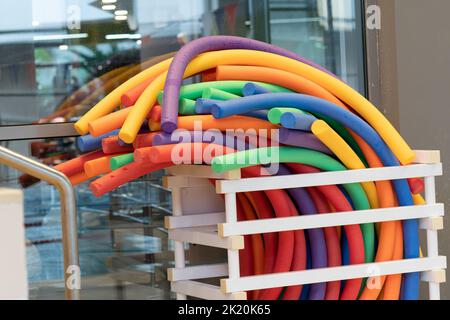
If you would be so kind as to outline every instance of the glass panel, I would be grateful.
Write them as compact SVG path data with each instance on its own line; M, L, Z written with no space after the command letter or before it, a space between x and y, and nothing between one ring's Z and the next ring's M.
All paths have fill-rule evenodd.
M6 13L0 20L0 126L37 123L73 121L118 85L141 70L149 59L177 50L188 41L205 35L224 34L248 37L270 42L298 53L330 69L360 91L364 93L364 74L360 0L167 0L163 1L131 0L104 1L98 0L17 0L10 2L0 1L0 11ZM172 247L162 226L163 216L170 213L169 192L161 187L160 172L129 184L101 198L93 198L87 183L77 186L80 247L83 298L119 299L136 298L154 299L171 297L165 271L172 263ZM28 242L27 256L31 299L64 298L62 266L61 238L58 195L55 189L43 183L32 184L32 179L23 177L16 171L0 166L0 183L23 188L25 195L26 235ZM54 165L78 155L73 138L1 142L6 147L37 159L49 165ZM219 256L210 255L210 262Z
M310 59L332 71L364 95L365 89L363 53L362 16L360 1L352 0L319 0L315 1L303 0L270 0L270 26L272 43L290 50Z
M269 41L305 56L327 67L363 93L364 89L363 61L360 6L357 0L269 0L270 13L264 10L263 1L237 0L206 1L194 0L168 0L161 2L138 0L117 0L110 4L91 0L18 0L11 2L0 2L0 12L9 12L0 20L0 124L7 125L49 122L73 121L119 84L141 70L140 64L153 57L179 49L182 45L192 39L211 34L231 34L250 37L259 35L269 20L271 34L262 40Z
M82 114L89 108L125 79L140 71L138 64L158 55L177 50L189 40L211 33L228 33L246 36L247 1L235 1L223 6L215 5L215 9L210 13L211 5L208 1L192 0L170 0L162 2L139 0L119 0L109 4L102 4L108 1L76 0L20 0L12 2L0 2L0 11L10 13L1 19L0 26L0 104L2 113L0 124L7 125L54 121L70 121Z
M160 186L162 172L158 172L130 183L100 198L93 197L87 182L76 187L80 265L82 273L83 299L151 298L156 299L170 298L167 282L163 276L167 268L171 265L173 246L167 239L167 234L163 227L164 216L170 213L169 191ZM0 185L11 187L22 187L24 192L24 205L26 232L28 275L31 299L60 299L64 298L63 275L63 260L61 238L61 227L59 194L54 187L42 182L33 184L33 179L14 170L1 166L1 176ZM28 156L33 156L49 164L57 164L64 155L70 156L75 150L71 149L73 138L43 141L14 141L7 144L9 148Z

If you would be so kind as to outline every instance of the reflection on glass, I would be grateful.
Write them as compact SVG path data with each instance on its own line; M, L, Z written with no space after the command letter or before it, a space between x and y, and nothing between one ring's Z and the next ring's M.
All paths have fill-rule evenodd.
M87 183L77 186L76 190L77 200L79 249L82 277L83 299L110 299L139 298L166 299L171 297L164 271L171 266L173 258L173 245L168 241L166 232L163 228L164 216L170 214L169 191L161 187L161 172L143 177L126 185L98 199L92 195ZM63 274L63 260L61 238L60 196L54 187L44 183L39 183L33 178L2 166L0 185L11 187L22 187L25 199L24 204L27 251L28 277L31 299L64 299ZM7 143L9 148L31 157L39 159L45 163L58 164L63 157L74 155L73 138L50 140L16 141Z
M247 1L232 1L228 4L212 6L209 1L189 0L169 0L165 2L121 0L106 5L102 1L82 0L20 0L10 3L0 3L0 10L12 13L0 22L0 50L16 53L0 57L0 99L2 115L0 119L0 124L15 124L71 121L79 116L121 83L144 68L141 64L153 57L177 50L188 41L206 34L217 33L229 33L246 35L245 25Z
M216 34L231 34L251 37L259 32L252 29L252 24L269 25L270 35L265 40L294 51L334 71L351 85L364 93L362 41L359 0L268 0L270 11L257 11L261 2L246 0L211 1L187 0L146 1L142 0L121 0L106 4L100 0L19 0L11 2L0 2L0 10L10 13L0 21L0 124L6 125L17 124L72 121L81 115L118 85L145 68L145 62L154 57L177 50L188 41L205 35Z

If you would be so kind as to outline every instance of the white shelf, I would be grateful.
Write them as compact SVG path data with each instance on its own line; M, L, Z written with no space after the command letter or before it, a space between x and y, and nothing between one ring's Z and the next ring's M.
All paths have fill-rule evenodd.
M169 231L169 238L175 240L176 247L175 254L176 266L168 270L168 276L172 283L172 291L176 292L178 300L191 296L204 299L246 299L245 291L362 278L404 273L419 272L423 281L429 283L429 298L433 300L440 299L440 284L445 282L446 257L439 256L437 231L443 229L444 205L435 201L435 177L443 174L439 151L416 151L415 165L389 167L283 176L273 176L242 179L239 170L221 174L214 173L209 166L198 165L173 167L168 169L169 176L164 179L165 186L172 189L174 217L167 217L165 223ZM427 237L426 242L428 256L419 258L317 269L254 276L240 277L239 251L244 245L243 236L257 234L382 222L418 219L420 228L426 230ZM402 179L424 177L426 204L423 205L365 210L237 222L236 193L295 188ZM217 264L190 266L185 266L184 243L200 244L227 250L227 261ZM220 287L208 285L192 280L196 280L221 277ZM215 189L211 186L211 179L216 180Z
M165 228L170 229L184 228L205 226L216 225L225 222L225 212L218 212L216 213L209 213L192 215L178 216L179 217L171 216L166 216L164 220Z
M219 236L217 230L217 226L208 226L204 227L196 227L175 229L169 230L169 239L176 241L186 242L196 244L213 247L227 249L235 250L239 250L244 248L244 240L242 236L233 236L224 238Z
M440 256L439 257L411 259L356 265L299 271L245 277L241 277L237 279L221 279L221 290L225 293L240 291L247 291L279 287L327 282L387 275L420 272L431 270L438 270L447 268L446 257Z
M223 263L219 264L211 264L195 266L191 266L183 268L168 268L168 280L170 281L193 280L210 278L223 277L228 275L228 267L227 263Z
M419 177L438 176L442 175L442 164L420 164L398 167L388 167L367 169L330 172L325 172L309 174L303 174L284 176L281 178L277 176L251 178L236 180L216 180L216 189L218 193L234 193L294 188L356 183L372 181L394 180Z
M201 299L216 300L246 300L246 292L235 292L227 294L221 291L220 287L202 283L194 281L176 281L171 283L171 290L176 293L185 296L193 296Z
M433 205L428 205L401 207L355 211L326 214L308 215L292 217L267 219L237 222L235 223L225 223L219 224L218 230L220 236L225 237L237 235L245 235L267 233L294 230L300 230L329 227L393 221L416 219L421 219L431 217L442 217L444 214L444 204L435 204ZM420 225L427 227L427 221Z

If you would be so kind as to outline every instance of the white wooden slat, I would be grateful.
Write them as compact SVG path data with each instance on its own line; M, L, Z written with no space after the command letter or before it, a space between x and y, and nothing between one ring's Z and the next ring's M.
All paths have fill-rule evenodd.
M203 165L180 165L178 166L174 166L167 169L167 173L176 176L186 176L200 178L228 179L240 179L241 177L240 170L233 170L223 173L217 173L212 170L211 166Z
M222 292L218 286L211 285L198 282L194 281L176 281L171 283L171 291L187 296L196 297L201 299L216 300L246 300L246 292L236 292L227 294Z
M214 225L225 222L225 212L218 212L216 213L210 213L190 215L181 216L177 217L171 216L166 216L164 222L165 228L170 229L184 228Z
M197 187L210 186L211 184L212 183L207 180L209 179L202 178L183 176L164 176L162 181L163 185L163 187L170 189L178 188Z
M243 277L236 279L221 279L221 288L224 293L236 292L297 285L318 283L361 278L394 274L400 274L442 269L446 269L446 257L440 256L439 257L411 259L365 264L344 266L328 268L299 271Z
M352 225L360 224L411 219L417 219L444 215L444 204L434 204L432 205L426 205L390 208L355 211L326 214L309 215L292 217L267 219L244 221L233 223L218 224L218 231L220 236L225 237L239 235L244 235L307 229L319 228L335 226Z
M251 178L236 180L220 180L216 181L216 190L218 193L243 192L283 189L340 184L357 183L371 181L378 181L402 179L417 177L438 176L442 175L442 163L437 164L418 164L399 167L389 167L342 171L334 172L325 172L310 174L306 174L283 176L278 176Z
M219 264L211 264L195 266L191 266L183 268L169 268L167 272L169 282L171 281L193 280L228 276L228 263L221 263Z
M185 254L184 243L180 241L174 241L174 262L176 268L181 268L185 267L186 256ZM182 216L183 212L182 202L181 195L181 189L174 187L171 194L172 198L172 212L174 216ZM186 296L180 293L176 293L177 300L186 300Z
M433 230L437 231L445 229L444 228L444 221L443 217L433 217L429 218L425 218L420 220L419 223L419 228L423 230Z
M431 164L440 163L441 161L440 151L438 150L414 150L416 156L413 162L417 164Z
M232 236L224 238L220 237L217 232L217 227L213 226L208 226L204 227L197 227L177 229L169 230L169 239L196 244L213 247L234 250L239 250L244 248L244 240L242 236Z
M438 230L426 230L427 238L427 255L430 257L435 257L439 255L438 250L439 252L438 237ZM435 181L435 177L431 176L424 177L425 191L425 200L427 204L432 204L436 203ZM429 282L429 300L440 300L440 282Z
M441 283L445 283L446 281L446 270L440 269L442 270L438 270L426 271L421 274L421 281L438 284Z

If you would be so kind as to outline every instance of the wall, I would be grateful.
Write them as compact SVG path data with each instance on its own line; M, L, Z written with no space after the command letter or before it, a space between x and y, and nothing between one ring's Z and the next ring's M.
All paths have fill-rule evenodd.
M398 95L398 109L400 132L415 149L440 149L442 153L442 160L444 164L444 176L437 180L438 202L444 202L448 213L450 208L450 64L450 38L448 34L450 29L450 0L395 0L395 21L397 61ZM445 231L440 233L440 253L450 257L450 214L445 219ZM450 299L450 282L442 287L442 299Z

